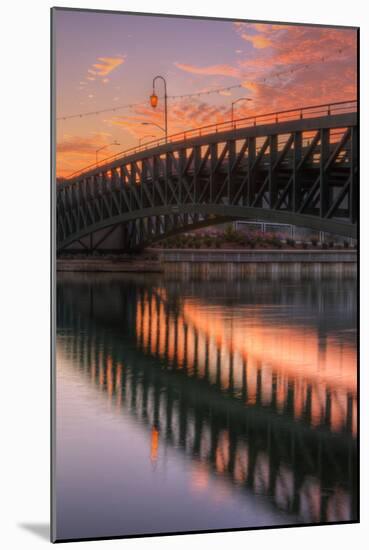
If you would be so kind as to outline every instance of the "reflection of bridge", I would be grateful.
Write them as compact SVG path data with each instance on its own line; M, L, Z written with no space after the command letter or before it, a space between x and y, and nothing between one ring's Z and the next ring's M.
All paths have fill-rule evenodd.
M71 349L74 357L81 358L79 368L92 382L100 387L116 405L126 407L151 430L151 459L157 459L158 445L173 444L200 465L199 472L206 477L211 472L246 490L265 495L278 507L306 522L325 522L356 519L356 450L355 429L356 393L349 387L335 387L333 381L320 384L310 377L294 377L276 365L272 367L252 357L240 357L237 351L197 326L196 320L186 317L178 303L147 287L127 286L123 292L115 292L114 308L105 304L101 291L94 293L94 286L85 283L76 287L64 284L59 288L58 330L72 329Z
M95 167L78 174L57 188L57 236L58 250L75 245L88 249L94 249L113 239L119 239L121 249L130 249L144 246L154 241L179 232L234 219L261 219L298 225L356 238L357 206L357 126L356 101L325 106L313 107L219 124L170 136L167 141L152 142L148 146L130 150L99 167Z

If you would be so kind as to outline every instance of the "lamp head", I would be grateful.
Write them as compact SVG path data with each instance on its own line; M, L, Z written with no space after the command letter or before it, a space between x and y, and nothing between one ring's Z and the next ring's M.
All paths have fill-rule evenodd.
M158 96L156 95L154 91L150 97L150 103L153 108L156 108L158 103Z

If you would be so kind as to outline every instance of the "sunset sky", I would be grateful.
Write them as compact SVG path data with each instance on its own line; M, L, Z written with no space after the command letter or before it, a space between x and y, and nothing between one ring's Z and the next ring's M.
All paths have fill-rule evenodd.
M109 146L100 152L100 159L138 144L139 137L148 142L152 136L162 137L162 132L154 126L141 126L141 121L153 121L163 126L162 83L157 81L159 105L155 111L149 105L153 77L159 74L167 79L168 95L188 94L220 88L241 85L231 90L194 97L168 100L168 134L183 130L230 119L231 102L240 97L250 97L252 102L239 102L235 107L235 118L308 105L356 99L356 30L318 27L232 22L56 10L55 15L57 135L57 176L66 177L74 171L94 162L96 149L117 140L120 146ZM130 104L140 104L133 107L97 115L63 119L68 116Z

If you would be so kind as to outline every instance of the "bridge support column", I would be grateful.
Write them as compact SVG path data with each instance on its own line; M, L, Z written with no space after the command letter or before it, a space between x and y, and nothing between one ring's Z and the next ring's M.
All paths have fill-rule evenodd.
M293 168L293 177L292 196L293 194L292 207L294 212L298 212L299 207L301 202L301 184L298 167L301 161L302 157L302 132L294 132L294 145Z
M211 165L210 176L209 197L210 202L212 202L214 198L215 194L214 190L215 184L215 169L217 162L217 144L213 142L210 146L210 161Z
M329 139L330 131L327 127L320 130L320 215L323 219L328 210L329 206L329 194L330 196L329 181L326 173L325 166L329 157Z
M234 183L233 168L235 162L236 148L235 142L234 140L228 141L227 145L228 149L228 187L227 192L229 204L233 204L233 200L235 193L235 187Z
M273 208L276 203L278 195L277 180L275 174L274 165L276 161L277 157L278 139L278 135L271 135L269 139L269 190L268 188L269 194L269 207Z
M195 203L197 203L199 199L200 194L199 183L199 174L201 163L201 147L199 146L194 146L194 165L193 188L193 198Z
M351 223L357 223L358 201L358 182L357 165L358 161L357 154L357 127L351 127L351 159L350 182L349 205L349 215Z
M254 165L256 157L256 139L253 137L249 137L248 152L248 171L247 194L247 206L251 206L253 202L255 194L255 180Z

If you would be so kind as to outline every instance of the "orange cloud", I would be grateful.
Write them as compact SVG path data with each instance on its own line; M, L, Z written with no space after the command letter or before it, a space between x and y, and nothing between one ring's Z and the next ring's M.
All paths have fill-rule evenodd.
M263 109L269 111L272 105L277 110L309 104L353 99L356 94L356 31L349 29L337 29L314 27L240 23L235 23L235 28L241 39L249 42L252 46L251 51L245 52L245 56L236 55L234 65L212 65L204 67L179 63L174 64L180 69L193 74L216 76L229 76L239 79L251 94L254 100L253 105L258 112ZM238 112L249 111L250 105L237 108Z
M115 57L98 57L96 62L91 66L93 67L88 68L87 73L93 77L89 77L89 80L93 80L95 76L105 77L125 62L126 56L119 56Z
M194 64L174 63L177 68L191 75L204 75L208 77L202 84L210 90L223 84L220 77L232 77L245 89L236 91L206 96L207 103L200 98L170 99L168 127L170 134L230 119L231 101L243 95L252 98L252 102L239 102L235 108L235 117L239 118L311 105L355 99L357 93L356 56L356 30L300 26L236 23L234 27L243 49L234 54L234 63L216 64L199 67ZM127 148L136 144L138 139L150 133L162 138L163 132L154 126L143 126L141 122L152 122L164 126L162 102L155 111L148 104L134 107L129 115L109 118L103 122L116 131L119 126L122 130L122 141ZM85 139L81 137L66 138L59 144L58 155L59 175L66 175L70 172L94 161L95 150L105 144L105 138L96 134ZM80 82L106 79L106 75L124 62L124 55L111 58L100 58L91 66L87 77ZM195 79L189 76L192 84ZM109 63L111 59L118 61Z
M257 35L246 34L248 33L242 33L242 38L247 41L252 43L253 47L257 49L261 49L270 47L272 44L271 40L265 36L256 34Z
M255 49L262 49L268 46L272 50L267 52L254 52L254 56L249 61L265 67L278 64L307 63L319 60L326 55L331 57L341 49L343 53L348 53L350 57L355 53L356 41L356 31L349 29L339 29L302 26L295 26L241 23L236 26L236 30L242 39L252 43Z
M230 65L222 64L224 65L215 65L204 67L200 67L188 64L184 64L176 62L175 65L178 68L182 70L193 74L197 74L213 76L228 76L237 78L241 75L238 69Z
M170 107L168 125L169 134L178 133L193 128L226 121L230 119L230 102L216 106L196 98L180 99L172 103ZM141 122L152 122L163 127L163 112L159 111L154 111L149 107L142 105L137 105L134 110L134 115L130 117L114 117L107 122L113 125L124 127L127 130L137 139L141 137L149 132L155 134L158 138L163 137L163 133L153 125L142 125Z
M96 158L96 150L110 143L111 138L110 133L100 132L89 136L65 136L64 139L57 144L56 153L56 160L58 177L66 177L73 172L84 166L94 163Z
M242 83L253 98L253 104L241 104L237 109L237 114L248 114L251 106L256 114L293 108L301 106L355 99L356 95L356 31L349 29L337 29L303 26L291 26L239 23L234 27L242 40L250 41L252 35L253 47L245 59L239 59L237 65L242 75ZM268 43L269 48L258 48L254 46Z
M254 29L259 32L267 32L273 30L284 30L286 29L286 25L282 25L266 23L255 23L251 24L245 24L248 26ZM245 25L243 24L241 23L241 25Z

